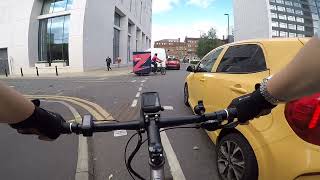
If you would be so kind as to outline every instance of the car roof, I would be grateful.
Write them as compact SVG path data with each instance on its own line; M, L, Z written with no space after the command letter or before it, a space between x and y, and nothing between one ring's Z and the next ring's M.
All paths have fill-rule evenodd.
M227 47L236 45L251 44L260 44L263 48L267 65L270 70L271 74L273 74L277 72L287 65L295 56L299 51L310 39L311 38L273 38L271 39L254 39L236 42L227 44L222 46L223 47Z

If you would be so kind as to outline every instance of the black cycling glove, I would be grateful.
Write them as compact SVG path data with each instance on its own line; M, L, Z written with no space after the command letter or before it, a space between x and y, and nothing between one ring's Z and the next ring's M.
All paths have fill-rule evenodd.
M65 121L59 114L48 111L39 107L41 101L37 100L33 100L34 106L35 104L35 109L33 113L30 117L23 121L18 123L12 124L10 124L11 127L18 130L26 130L33 129L37 130L40 134L39 135L47 137L51 139L55 139L58 138L62 130L62 125Z
M238 120L240 123L244 123L250 120L260 116L269 114L274 107L276 107L276 106L272 104L265 100L265 99L262 95L259 89L259 85L258 85L255 91L251 93L234 99L229 106L230 109L232 107L237 109L237 116Z

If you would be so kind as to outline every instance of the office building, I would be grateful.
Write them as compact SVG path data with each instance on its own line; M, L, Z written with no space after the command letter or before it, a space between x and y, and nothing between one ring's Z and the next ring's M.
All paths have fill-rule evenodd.
M152 0L42 0L1 0L0 5L0 73L3 74L5 68L10 74L19 74L21 67L25 74L35 73L35 67L37 67L41 73L53 73L56 65L60 72L81 72L105 67L105 60L107 56L114 60L119 57L122 64L127 64L131 62L132 51L142 51L148 49L151 44Z
M234 0L234 23L235 28L234 32L236 41L248 39L259 38L286 37L312 37L318 30L320 26L319 23L320 0L261 0L257 1L247 0Z

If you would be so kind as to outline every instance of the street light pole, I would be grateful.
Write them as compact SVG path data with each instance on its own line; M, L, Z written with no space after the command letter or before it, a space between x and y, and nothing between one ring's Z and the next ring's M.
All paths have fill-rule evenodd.
M223 14L226 15L228 18L228 31L227 36L229 42L229 34L230 30L229 32L230 27L229 20L229 14Z

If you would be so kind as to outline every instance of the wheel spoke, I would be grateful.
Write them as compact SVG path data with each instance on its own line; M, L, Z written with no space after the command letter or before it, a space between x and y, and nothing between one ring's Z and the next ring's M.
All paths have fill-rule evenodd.
M220 150L222 154L225 158L228 158L228 153L225 146L221 146Z
M234 180L233 173L233 171L230 166L227 171L227 179L230 180Z
M229 156L231 152L231 151L230 147L231 149L230 145L230 141L226 141L227 147L227 152Z
M238 167L244 169L245 167L245 162L243 161L233 161L232 163Z
M239 152L242 153L240 147L236 145L235 144L235 148L233 150L231 157L234 157L237 153L237 152L241 151Z
M242 176L242 171L241 171L238 169L234 167L232 167L233 172L237 180L240 180Z

